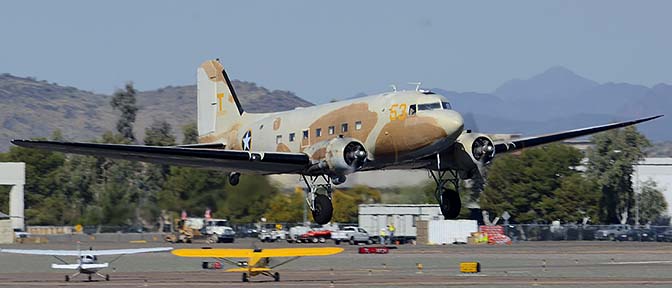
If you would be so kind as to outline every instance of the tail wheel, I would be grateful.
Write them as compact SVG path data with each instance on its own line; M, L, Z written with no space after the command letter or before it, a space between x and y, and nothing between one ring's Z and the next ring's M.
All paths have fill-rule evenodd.
M441 195L440 207L445 219L456 219L460 213L461 207L461 200L457 191L443 187Z
M70 276L69 275L65 275L65 281L68 282L70 281Z
M280 279L280 276L278 272L275 272L273 276L274 279L277 283Z
M314 205L314 209L312 213L315 222L321 225L326 224L331 221L333 213L333 208L331 200L325 195L319 194L315 196Z

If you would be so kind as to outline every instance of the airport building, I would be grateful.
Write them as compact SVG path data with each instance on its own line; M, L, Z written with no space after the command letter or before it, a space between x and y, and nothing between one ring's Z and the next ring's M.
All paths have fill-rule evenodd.
M652 180L656 182L658 189L662 191L667 203L668 215L672 215L672 157L662 157L658 158L646 158L637 165L635 167L634 173L632 178L635 192L639 194L641 185L648 180Z

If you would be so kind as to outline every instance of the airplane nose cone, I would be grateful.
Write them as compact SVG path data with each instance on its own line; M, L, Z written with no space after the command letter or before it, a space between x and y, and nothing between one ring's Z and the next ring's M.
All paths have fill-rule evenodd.
M462 132L464 128L464 120L461 115L461 114L455 111L451 110L444 110L442 114L441 121L442 125L446 132L449 137L458 137Z

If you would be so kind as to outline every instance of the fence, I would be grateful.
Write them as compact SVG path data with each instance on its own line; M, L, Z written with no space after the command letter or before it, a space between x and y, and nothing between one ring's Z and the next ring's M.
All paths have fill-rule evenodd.
M616 240L617 237L635 228L628 225L560 225L534 224L514 224L512 225L504 225L505 234L510 237L513 241L559 241L604 240ZM653 241L656 241L655 236L669 230L671 226L640 226L639 229L648 231L653 237Z

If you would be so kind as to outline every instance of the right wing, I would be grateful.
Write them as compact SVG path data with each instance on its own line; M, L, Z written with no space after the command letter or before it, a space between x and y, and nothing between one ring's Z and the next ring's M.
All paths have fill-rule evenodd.
M71 256L90 255L94 256L113 255L122 255L142 253L157 252L169 251L173 249L172 247L157 247L155 248L148 248L126 249L93 250L51 250L29 249L0 249L0 252L18 254L36 255L59 256Z
M258 152L201 148L176 147L110 144L25 140L13 140L10 142L20 147L34 148L69 153L139 161L154 163L205 168L215 168L230 171L234 171L252 174L265 174L298 173L309 167L311 163L308 155L301 153L267 152Z
M340 253L344 250L343 248L327 247L322 248L287 248L263 249L256 251L252 249L177 249L172 251L173 255L184 257L218 258L248 258L257 257L261 258L266 257L292 257L315 256L326 256Z
M53 269L66 269L70 270L83 269L101 269L109 267L109 263L94 263L90 264L52 264L51 267Z
M633 120L589 127L554 133L517 139L495 144L495 154L514 151L522 149L545 144L588 135L613 129L625 127L652 120L664 116L662 115L654 116Z

